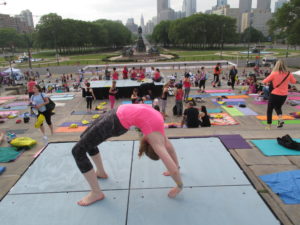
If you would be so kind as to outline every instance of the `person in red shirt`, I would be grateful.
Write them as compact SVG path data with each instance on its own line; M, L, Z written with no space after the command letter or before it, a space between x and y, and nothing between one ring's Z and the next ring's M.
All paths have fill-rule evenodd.
M119 78L119 76L118 71L117 73L115 66L113 69L112 80L118 80Z
M278 60L271 74L266 78L262 81L262 82L266 84L268 83L272 83L274 88L270 93L267 110L267 125L266 129L270 129L271 128L272 120L272 113L274 108L278 116L278 124L277 128L279 128L283 127L284 122L282 118L282 109L281 109L287 97L288 93L288 87L289 83L295 84L297 82L293 75L289 72L287 70L283 61L282 60Z
M140 81L141 80L145 79L145 72L143 68L141 67L140 66L139 77Z
M154 74L154 76L153 81L158 82L160 82L162 79L160 72L161 71L157 68Z
M126 66L125 65L122 72L123 78L124 79L128 79L128 70Z
M183 96L184 94L182 89L182 85L178 83L177 88L174 95L175 95L175 97L176 103L175 101L176 107L176 114L177 116L181 116L182 115L183 107Z
M214 69L214 74L213 87L216 87L216 85L218 86L222 86L220 84L220 77L219 79L222 70L221 69L221 63L217 63L217 64Z
M186 73L183 81L184 93L184 100L187 101L188 101L190 91L191 85L190 75L187 73Z
M34 87L37 83L36 83L34 78L29 78L29 80L27 84L27 89L29 96L29 100L34 93L33 89Z
M137 73L135 67L133 67L131 71L131 80L136 80L137 78Z

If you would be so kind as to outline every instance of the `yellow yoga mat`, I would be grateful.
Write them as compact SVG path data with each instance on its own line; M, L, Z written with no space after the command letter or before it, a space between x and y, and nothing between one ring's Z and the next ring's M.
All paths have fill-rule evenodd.
M293 120L296 119L292 116L288 115L284 115L281 117L285 120ZM260 116L256 116L257 119L262 120L267 120L267 116L261 115ZM278 116L277 115L273 115L272 118L272 120L278 120Z

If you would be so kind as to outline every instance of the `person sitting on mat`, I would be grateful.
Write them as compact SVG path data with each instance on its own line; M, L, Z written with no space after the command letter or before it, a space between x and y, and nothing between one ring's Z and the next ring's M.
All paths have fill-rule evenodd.
M199 118L200 116L200 126L203 127L209 127L211 126L210 119L210 118L207 112L206 106L202 105L201 108Z
M179 164L175 150L165 133L163 116L149 105L141 104L120 105L117 110L113 109L105 114L100 118L94 121L92 125L87 130L82 133L81 138L73 148L72 153L79 169L83 174L92 191L77 203L81 206L86 206L103 199L105 196L100 187L97 178L109 178L104 168L99 150L97 146L108 138L121 135L127 132L130 127L135 126L140 129L143 135L140 140L139 157L145 154L152 160L157 160L161 159L168 170L162 174L166 176L171 176L177 185L176 187L170 189L168 195L171 199L175 197L183 190L183 185L179 169ZM96 172L94 169L86 153L88 153L96 166Z
M187 109L185 109L183 118L181 124L182 128L184 125L188 128L195 128L199 127L200 123L199 118L199 110L196 108L194 108L194 104L191 100L189 103L188 101L188 105Z

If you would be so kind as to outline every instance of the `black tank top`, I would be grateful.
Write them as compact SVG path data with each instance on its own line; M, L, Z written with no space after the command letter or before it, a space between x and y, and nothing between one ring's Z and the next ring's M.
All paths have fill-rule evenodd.
M91 93L90 88L87 88L86 93L86 97L92 97L92 91Z
M204 127L210 127L211 125L209 116L206 114L202 119L202 121L201 126Z

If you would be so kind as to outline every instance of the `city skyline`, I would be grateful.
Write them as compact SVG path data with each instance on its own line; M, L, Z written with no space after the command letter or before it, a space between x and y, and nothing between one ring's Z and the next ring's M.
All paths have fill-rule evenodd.
M0 14L7 14L12 16L20 14L20 12L27 9L32 12L35 26L39 20L40 16L50 13L56 13L64 18L68 18L87 21L93 21L98 19L121 20L125 24L128 18L134 18L134 21L139 24L141 14L143 14L145 23L146 23L157 15L157 0L134 0L118 2L117 6L110 0L101 0L101 2L97 0L87 0L84 5L83 5L71 0L59 1L58 0L46 1L41 4L37 4L37 1L31 0L24 1L20 0L0 0L7 2L7 6L1 5L0 8ZM197 0L197 12L204 12L210 9L217 4L217 0ZM183 0L170 0L170 7L176 11L182 10L182 6ZM234 8L238 8L238 0L227 0L229 5ZM256 7L257 0L252 0L252 8ZM272 0L271 6L273 11L276 0Z

